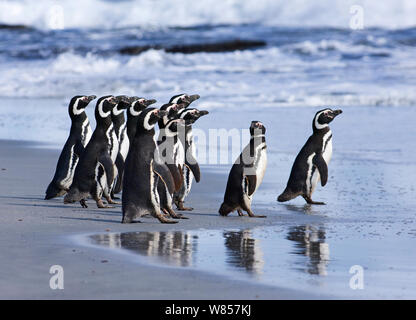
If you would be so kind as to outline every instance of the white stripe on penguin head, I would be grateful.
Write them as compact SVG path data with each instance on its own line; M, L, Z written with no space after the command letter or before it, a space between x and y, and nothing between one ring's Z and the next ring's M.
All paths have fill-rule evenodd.
M179 99L181 99L185 97L186 95L187 94L182 94L184 95L181 95L175 98L170 102L173 103L178 103Z
M324 113L324 112L329 110L330 109L326 109L317 114L314 120L314 124L315 128L320 129L322 129L328 127L328 124L320 124L318 121L319 118L322 113Z
M119 104L117 104L113 109L112 111L115 116L120 115L122 112L123 114L124 109L118 109Z
M152 111L147 113L145 117L143 123L143 127L147 130L152 130L156 123L154 124L149 124L149 122L151 115L155 113L156 111L157 113L157 109L153 110Z
M104 101L107 101L113 97L109 97L104 99L103 99L98 106L98 109L100 117L105 118L109 116L111 112L111 110L105 113L103 110L103 105Z
M85 110L81 109L78 109L78 105L80 100L81 99L83 98L77 98L73 106L73 107L72 111L74 115L78 115L82 113Z
M138 116L140 115L142 111L136 111L134 108L137 102L138 103L144 103L145 99L141 99L134 101L129 109L129 111L132 116Z

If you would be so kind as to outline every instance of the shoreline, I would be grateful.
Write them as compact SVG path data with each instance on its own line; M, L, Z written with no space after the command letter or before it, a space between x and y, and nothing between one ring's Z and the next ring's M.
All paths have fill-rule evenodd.
M218 299L316 299L322 296L294 290L262 285L215 275L208 272L184 269L170 268L168 274L165 267L130 262L118 255L105 250L77 245L68 241L71 237L91 233L120 232L148 231L197 230L194 225L220 229L224 227L214 223L212 217L203 212L190 213L188 223L179 223L174 226L161 224L155 219L142 218L143 223L127 225L121 224L121 208L106 210L91 208L84 210L78 206L64 205L61 198L45 201L41 197L52 173L51 166L55 166L55 162L59 154L59 150L39 149L31 147L30 143L0 140L0 145L3 152L0 156L2 166L6 169L0 178L1 213L0 251L1 261L8 261L1 266L0 299L210 299L214 296ZM50 290L49 285L49 267L57 264L63 266L65 273L65 290ZM252 226L254 221L250 220L241 226L241 221L225 220L227 226L234 228ZM21 167L27 168L26 172L22 171ZM140 279L137 283L131 279Z

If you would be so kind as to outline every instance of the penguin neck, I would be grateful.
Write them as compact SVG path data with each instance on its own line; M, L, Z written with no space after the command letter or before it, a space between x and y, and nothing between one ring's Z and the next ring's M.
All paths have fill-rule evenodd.
M266 140L264 134L260 134L260 135L251 136L250 141L250 156L253 157L257 148L262 145L264 145L263 148L265 147Z
M120 127L125 123L125 117L123 112L122 114L118 115L112 115L111 118L113 123L115 127L119 128Z
M322 135L322 136L326 134L326 133L330 131L330 129L328 125L323 128L319 129L314 126L313 127L313 134L316 135Z
M71 123L72 121L71 127L81 127L85 121L88 118L85 112L80 113L82 114L76 115L71 115Z
M108 116L104 118L100 117L96 117L97 128L99 127L105 130L107 130L112 124L111 118L112 117Z

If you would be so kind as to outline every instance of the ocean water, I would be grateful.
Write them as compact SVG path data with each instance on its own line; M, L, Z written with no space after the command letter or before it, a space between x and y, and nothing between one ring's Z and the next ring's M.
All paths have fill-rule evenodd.
M300 106L318 108L325 106L387 106L391 107L414 106L416 101L416 30L415 26L416 6L415 1L385 1L382 6L376 1L231 1L202 0L196 4L187 0L176 1L174 6L170 1L108 1L100 0L78 1L44 1L37 3L22 1L0 1L0 105L0 137L6 139L39 140L62 145L70 124L65 108L72 96L80 94L125 94L156 98L163 104L174 94L182 92L201 94L198 105L209 110L226 107L241 110ZM167 53L163 50L152 49L137 55L123 55L118 52L123 47L152 45L165 46L198 43L210 43L235 39L261 40L267 42L265 47L249 50L218 53ZM362 5L364 30L351 29L351 5ZM21 28L8 28L3 25L21 25ZM93 116L93 106L89 106L88 113Z

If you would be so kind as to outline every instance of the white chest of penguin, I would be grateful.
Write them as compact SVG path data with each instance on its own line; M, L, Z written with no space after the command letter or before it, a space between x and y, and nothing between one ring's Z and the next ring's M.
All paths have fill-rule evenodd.
M261 184L266 170L267 164L267 150L266 145L267 144L263 143L257 147L256 154L258 155L256 159L254 164L256 175L256 182L257 180L256 187L256 191L258 187Z
M322 155L327 165L328 165L331 159L332 155L332 132L330 131L328 131L325 135L323 139L323 144Z

